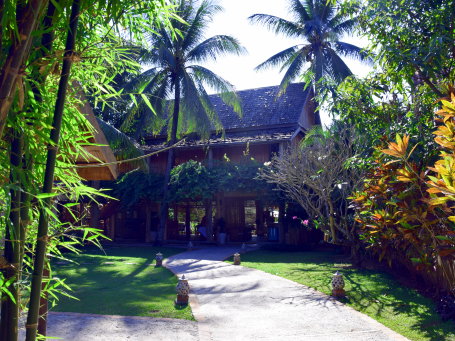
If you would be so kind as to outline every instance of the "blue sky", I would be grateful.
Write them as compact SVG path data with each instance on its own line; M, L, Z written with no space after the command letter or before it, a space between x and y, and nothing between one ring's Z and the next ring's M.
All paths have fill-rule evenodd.
M291 20L287 10L288 6L288 0L218 0L219 4L223 6L225 10L215 16L213 21L206 33L206 38L218 34L226 34L236 37L248 51L247 55L237 56L223 56L216 61L204 64L213 71L227 80L235 86L237 90L247 89L280 84L282 76L278 68L265 70L258 72L254 71L254 67L276 53L302 41L287 38L283 36L278 36L267 30L264 26L250 24L247 19L251 14L262 13L275 15ZM356 61L345 59L352 71L359 76L363 76L367 74L370 68ZM367 41L358 37L346 37L345 41L362 47L366 46Z

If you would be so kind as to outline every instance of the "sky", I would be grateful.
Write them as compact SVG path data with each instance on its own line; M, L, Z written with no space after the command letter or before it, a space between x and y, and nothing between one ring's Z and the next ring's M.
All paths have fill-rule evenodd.
M282 79L283 73L279 74L279 68L268 69L255 72L255 67L273 55L302 41L275 35L262 25L248 23L247 17L257 13L270 14L287 19L292 19L288 13L288 0L218 0L217 3L224 7L224 11L217 14L206 32L206 38L219 34L230 35L238 39L243 46L247 49L248 53L240 56L222 56L215 62L208 62L204 65L234 85L237 90L249 89L274 85L278 85ZM369 73L369 67L363 65L356 61L345 59L348 65L356 75L361 77ZM362 47L366 46L367 40L356 37L350 37L342 40Z

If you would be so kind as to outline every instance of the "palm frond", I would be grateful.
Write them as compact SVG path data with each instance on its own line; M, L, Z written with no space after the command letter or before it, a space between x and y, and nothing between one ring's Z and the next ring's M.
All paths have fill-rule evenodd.
M277 34L283 34L288 37L301 37L302 33L302 27L298 24L294 22L278 17L272 15L264 14L254 14L247 19L252 23L258 23L264 25L268 29L272 31Z
M335 3L330 0L324 0L320 1L316 1L315 7L317 8L320 20L324 23L326 23L330 21L334 16L335 10Z
M188 20L189 26L185 31L184 38L182 42L182 49L189 50L197 44L201 38L208 25L212 20L213 15L224 10L221 6L209 1L203 1L192 18Z
M260 70L281 65L298 53L298 46L300 45L295 45L276 54L269 58L264 62L255 67L255 70Z
M284 93L286 91L287 87L300 73L304 64L306 63L306 57L304 53L297 53L292 59L292 61L287 68L287 70L280 84L280 94Z
M240 99L235 92L234 86L227 81L210 70L201 66L194 65L189 67L198 81L202 85L207 85L216 91L219 95L223 102L232 107L234 111L241 117L243 113Z
M340 41L335 41L334 45L336 52L344 56L363 61L368 63L372 63L372 60L368 53L364 50L354 45Z
M326 52L328 71L330 75L337 83L341 83L345 78L352 75L352 72L342 59L338 55L333 49L328 49L324 52Z
M101 119L97 118L98 123L117 159L118 160L123 160L135 158L144 155L138 144L132 139L114 127L110 125ZM132 165L144 171L148 172L149 168L147 162L143 159L137 160L131 162Z
M179 119L179 131L182 133L197 132L207 137L211 127L210 123L210 118L215 117L216 114L214 109L210 102L204 96L199 90L190 74L185 73L182 82L182 90L181 107Z
M341 37L343 35L347 34L351 34L356 28L358 24L358 19L357 17L348 19L340 22L338 22L338 20L343 19L344 16L340 15L335 17L329 22L329 26L332 27L331 31L332 31Z
M301 22L302 22L306 21L311 19L307 11L307 9L303 5L300 0L289 0L290 5L289 6L290 12L295 15L295 19Z
M216 60L219 56L229 54L234 54L239 55L245 53L246 49L241 46L238 40L230 36L222 35L216 35L202 42L196 46L187 54L187 61L203 62L209 59Z
M170 87L170 80L165 70L154 69L154 71L148 70L142 74L145 85L143 91L138 87L134 88L135 93L130 94L132 103L130 105L130 110L122 123L120 129L124 131L132 131L133 135L137 138L147 131L150 130L154 132L162 128L162 117L166 115L165 111L166 101L169 95ZM146 96L155 111L153 112L144 101L143 96ZM142 92L142 95L137 93ZM146 78L151 77L150 80Z

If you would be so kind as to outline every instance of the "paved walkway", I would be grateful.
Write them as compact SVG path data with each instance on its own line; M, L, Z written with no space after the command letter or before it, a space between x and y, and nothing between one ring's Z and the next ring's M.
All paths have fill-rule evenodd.
M322 294L297 283L253 269L230 265L222 261L237 251L238 248L224 247L222 248L207 248L179 254L169 258L164 265L178 275L184 274L189 280L191 290L190 303L195 317L198 322L199 341L240 341L245 340L278 341L345 341L403 341L408 340L374 320Z
M65 341L178 341L182 340L187 341L199 341L197 322L184 320L160 318L125 316L105 315L70 313L50 312L48 316L48 330L47 334L53 337L61 338ZM25 336L25 328L20 329L20 339L23 340Z
M190 304L197 322L184 320L143 317L110 316L72 313L49 313L48 334L70 341L182 341L295 341L410 341L370 318L324 295L297 283L256 270L228 264L222 261L240 249L229 247L217 248L208 248L177 254L165 261L165 265L176 274L185 274L191 287ZM24 328L20 331L23 340Z

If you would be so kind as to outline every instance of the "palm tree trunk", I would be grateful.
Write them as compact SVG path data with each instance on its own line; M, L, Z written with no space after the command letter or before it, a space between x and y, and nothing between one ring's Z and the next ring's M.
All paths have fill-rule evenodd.
M317 99L318 94L317 85L315 84L314 86L312 102L313 106L314 114L314 124L317 125L321 125L321 123L320 112L318 108L319 106Z
M18 35L19 39L14 41L10 49L7 57L0 71L0 138L2 137L4 128L6 123L6 118L13 100L15 90L18 77L25 61L28 57L30 50L31 42L33 38L32 34L36 27L38 20L47 4L49 0L30 0L26 6L17 6L17 15Z
M66 95L72 61L72 57L75 45L76 35L80 9L80 0L74 0L72 6L68 34L57 96L50 138L53 145L48 148L44 182L42 193L51 193L53 185L57 152ZM50 207L51 202L50 198L46 198L43 203L44 207L40 209L34 266L32 278L29 310L27 318L26 333L26 341L35 341L36 337L38 322L42 279L47 245L49 218L46 209Z
M13 281L7 288L14 299L14 301L7 295L2 303L1 320L1 340L17 341L18 335L19 301L19 296L18 279L20 271L20 229L20 219L21 191L17 188L10 190L11 195L10 214L10 222L7 226L5 240L5 252L4 256L8 264L4 272L5 278L8 282L11 278ZM22 139L17 131L13 131L13 139L11 144L10 161L11 166L10 173L10 182L20 188L19 181L20 177L18 173L21 164L22 150Z
M164 239L164 233L168 215L168 206L169 188L170 174L174 166L175 160L175 152L173 147L168 152L167 164L165 174L163 192L163 200L161 205L160 216L160 224L158 232L157 241L158 245L162 243ZM175 94L174 107L172 119L172 127L171 132L170 145L175 144L177 140L177 132L179 112L180 102L180 78L177 76L175 76L175 87L174 85Z

